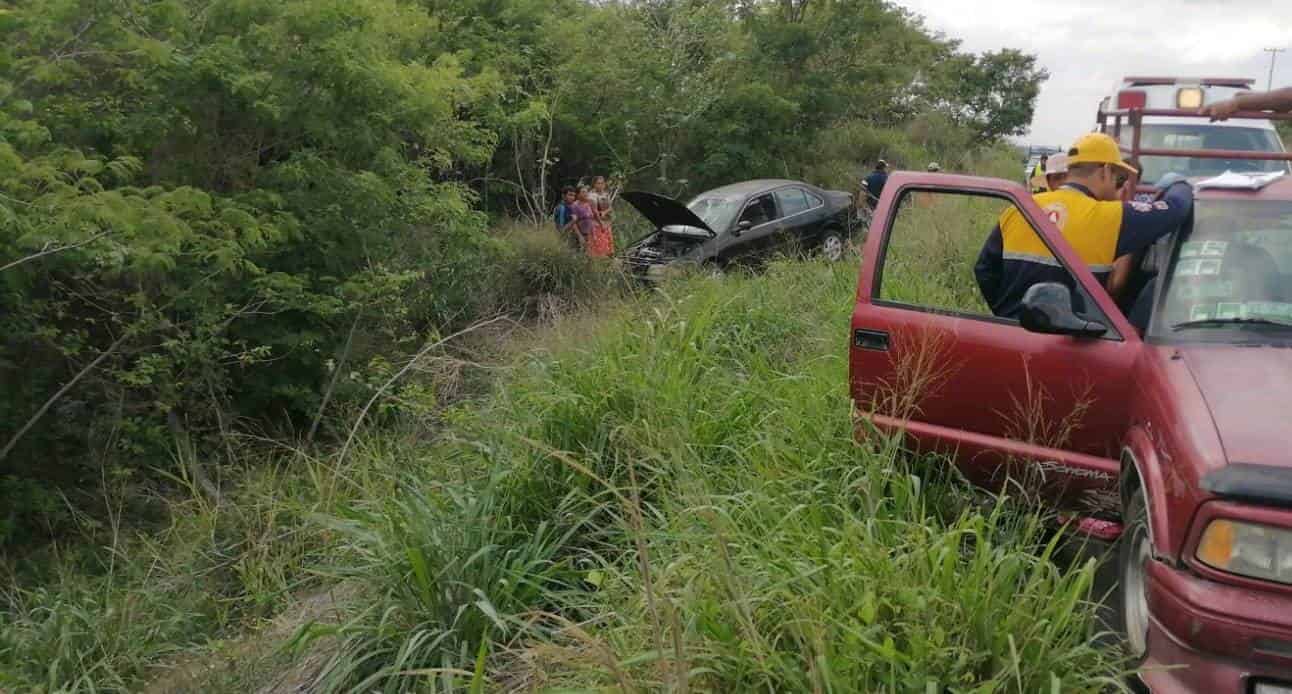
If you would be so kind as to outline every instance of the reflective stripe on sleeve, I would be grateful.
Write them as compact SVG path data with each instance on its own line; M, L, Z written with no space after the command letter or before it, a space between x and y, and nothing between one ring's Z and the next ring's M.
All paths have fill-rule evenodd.
M1005 251L1002 255L1003 259L1034 263L1054 267L1063 268L1062 263L1052 256L1044 256L1027 253ZM1087 267L1092 274L1104 273L1111 272L1113 266L1110 264L1088 264Z

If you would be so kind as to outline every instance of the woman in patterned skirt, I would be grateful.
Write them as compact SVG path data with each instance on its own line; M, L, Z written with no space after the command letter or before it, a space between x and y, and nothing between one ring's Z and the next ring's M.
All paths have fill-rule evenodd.
M589 196L596 215L597 224L588 240L587 249L589 256L596 257L611 257L614 251L613 234L611 223L612 211L612 197L607 188L606 179L602 176L597 176L594 180L592 189Z

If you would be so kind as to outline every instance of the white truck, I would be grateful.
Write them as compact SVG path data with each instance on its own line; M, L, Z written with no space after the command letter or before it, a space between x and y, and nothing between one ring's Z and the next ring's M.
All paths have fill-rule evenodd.
M1213 153L1206 157L1190 156L1200 150L1279 153L1285 152L1284 144L1271 121L1250 119L1211 122L1205 117L1189 117L1186 112L1192 113L1204 105L1228 99L1253 87L1253 80L1243 78L1125 77L1100 104L1095 128L1116 137L1125 151L1145 152L1139 157L1145 171L1141 183L1151 185L1165 173L1174 172L1190 178L1214 176L1229 171L1241 173L1264 173L1289 170L1289 162L1246 158L1217 158ZM1133 127L1132 118L1139 118L1139 128Z

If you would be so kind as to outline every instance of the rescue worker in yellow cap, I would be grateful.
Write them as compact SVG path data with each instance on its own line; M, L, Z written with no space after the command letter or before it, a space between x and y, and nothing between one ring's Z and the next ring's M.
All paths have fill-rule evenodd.
M1177 174L1168 174L1159 181L1156 201L1121 201L1120 189L1135 170L1125 162L1115 141L1104 133L1090 133L1079 138L1067 152L1067 178L1059 189L1034 195L1037 204L1102 284L1106 283L1116 258L1144 249L1161 237L1177 230L1191 213L1193 200L1192 187ZM1075 289L1073 280L1017 208L1011 207L1002 213L982 248L974 272L982 295L996 316L1017 318L1023 295L1033 284L1056 281ZM1074 310L1082 311L1080 292L1074 292Z
M1034 168L1029 178L1029 184L1033 193L1046 192L1045 173L1048 162L1049 155L1042 155L1042 156Z

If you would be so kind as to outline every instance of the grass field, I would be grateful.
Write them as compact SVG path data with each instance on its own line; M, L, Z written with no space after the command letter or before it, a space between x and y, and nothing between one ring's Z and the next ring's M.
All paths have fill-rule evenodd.
M1118 656L1094 646L1093 565L1054 561L1058 541L1048 522L1003 499L984 499L965 487L941 460L910 458L894 442L855 443L846 384L847 323L857 276L856 262L782 261L758 275L683 279L656 292L553 313L542 330L522 330L465 369L490 387L419 416L393 415L359 438L346 458L285 449L227 499L172 499L172 519L161 533L121 533L107 553L61 556L37 589L10 589L0 628L0 690L23 691L412 691L655 691L968 692L1103 691L1117 687ZM462 352L401 395L442 391Z

